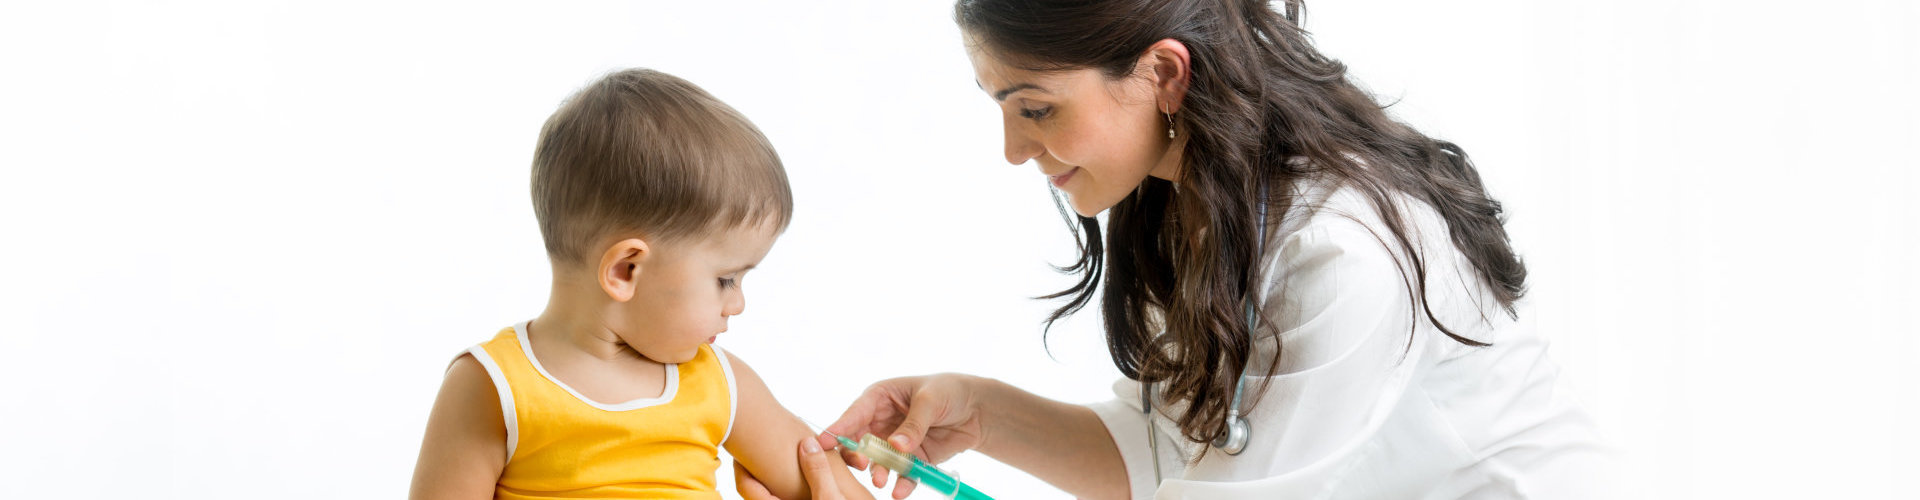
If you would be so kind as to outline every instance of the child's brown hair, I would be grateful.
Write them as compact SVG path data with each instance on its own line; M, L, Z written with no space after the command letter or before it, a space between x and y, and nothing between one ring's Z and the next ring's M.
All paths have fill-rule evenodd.
M766 137L740 113L684 79L649 69L630 69L609 74L579 91L559 108L543 126L532 165L532 199L549 258L557 262L579 262L591 257L592 246L610 235L629 233L654 240L675 240L746 225L771 222L780 231L791 221L793 199L782 163Z

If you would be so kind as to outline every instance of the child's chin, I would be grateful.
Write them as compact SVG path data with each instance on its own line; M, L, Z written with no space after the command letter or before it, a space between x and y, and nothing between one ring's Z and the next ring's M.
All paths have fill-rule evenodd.
M683 350L679 349L664 351L658 351L650 352L642 351L641 355L655 362L665 364L671 364L686 363L692 361L698 354L699 350L697 346L693 346Z

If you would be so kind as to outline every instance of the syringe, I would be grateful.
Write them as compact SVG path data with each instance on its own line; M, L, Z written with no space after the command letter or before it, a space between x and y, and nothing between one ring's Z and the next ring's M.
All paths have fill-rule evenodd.
M867 457L877 464L918 482L924 486L958 500L992 500L992 498L957 480L949 473L925 463L913 455L897 451L887 442L871 434L867 434L858 442L843 436L833 435L843 448Z

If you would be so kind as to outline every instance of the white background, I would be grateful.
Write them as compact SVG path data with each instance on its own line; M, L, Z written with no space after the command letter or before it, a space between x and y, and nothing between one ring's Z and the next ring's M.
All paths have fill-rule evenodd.
M1049 357L1037 325L1050 304L1025 299L1069 284L1045 266L1072 258L1071 241L1034 169L1003 163L997 110L975 86L946 1L668 2L525 4L10 2L0 9L0 350L0 497L375 498L404 495L428 409L449 357L543 308L548 272L527 197L528 164L539 123L574 89L609 70L644 65L691 79L753 118L783 153L797 198L795 222L747 284L750 305L721 343L753 363L792 410L817 424L832 420L867 383L890 376L953 370L1001 378L1043 395L1081 403L1104 399L1114 376L1092 313L1054 330ZM1310 3L1307 27L1402 119L1466 147L1511 217L1510 232L1532 270L1528 318L1556 341L1555 356L1624 454L1627 491L1641 498L1914 498L1920 430L1920 345L1914 340L1920 242L1916 145L1920 145L1920 7L1910 1L1359 1ZM952 461L965 478L1003 499L1066 496L981 456Z

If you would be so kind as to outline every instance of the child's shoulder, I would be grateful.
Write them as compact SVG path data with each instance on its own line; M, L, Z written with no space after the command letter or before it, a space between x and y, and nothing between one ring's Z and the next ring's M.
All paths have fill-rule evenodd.
M431 410L413 485L416 497L421 497L423 492L434 495L489 494L506 463L507 436L504 420L492 381L479 361L465 352L452 362L446 371L441 387Z
M462 423L504 430L505 419L500 398L501 388L496 385L499 381L496 373L499 369L492 353L517 342L517 327L508 326L477 344L462 350L447 365L434 411L438 413L443 405L449 411L481 418Z
M481 362L472 352L463 352L453 360L447 368L436 404L436 413L442 404L452 405L451 409L466 413L490 416L493 421L492 425L498 427L503 425L500 402L497 396L498 390L493 379Z
M734 353L714 345L709 345L705 347L715 359L716 364L725 370L731 384L744 376L751 377L757 381L758 377L747 363Z

